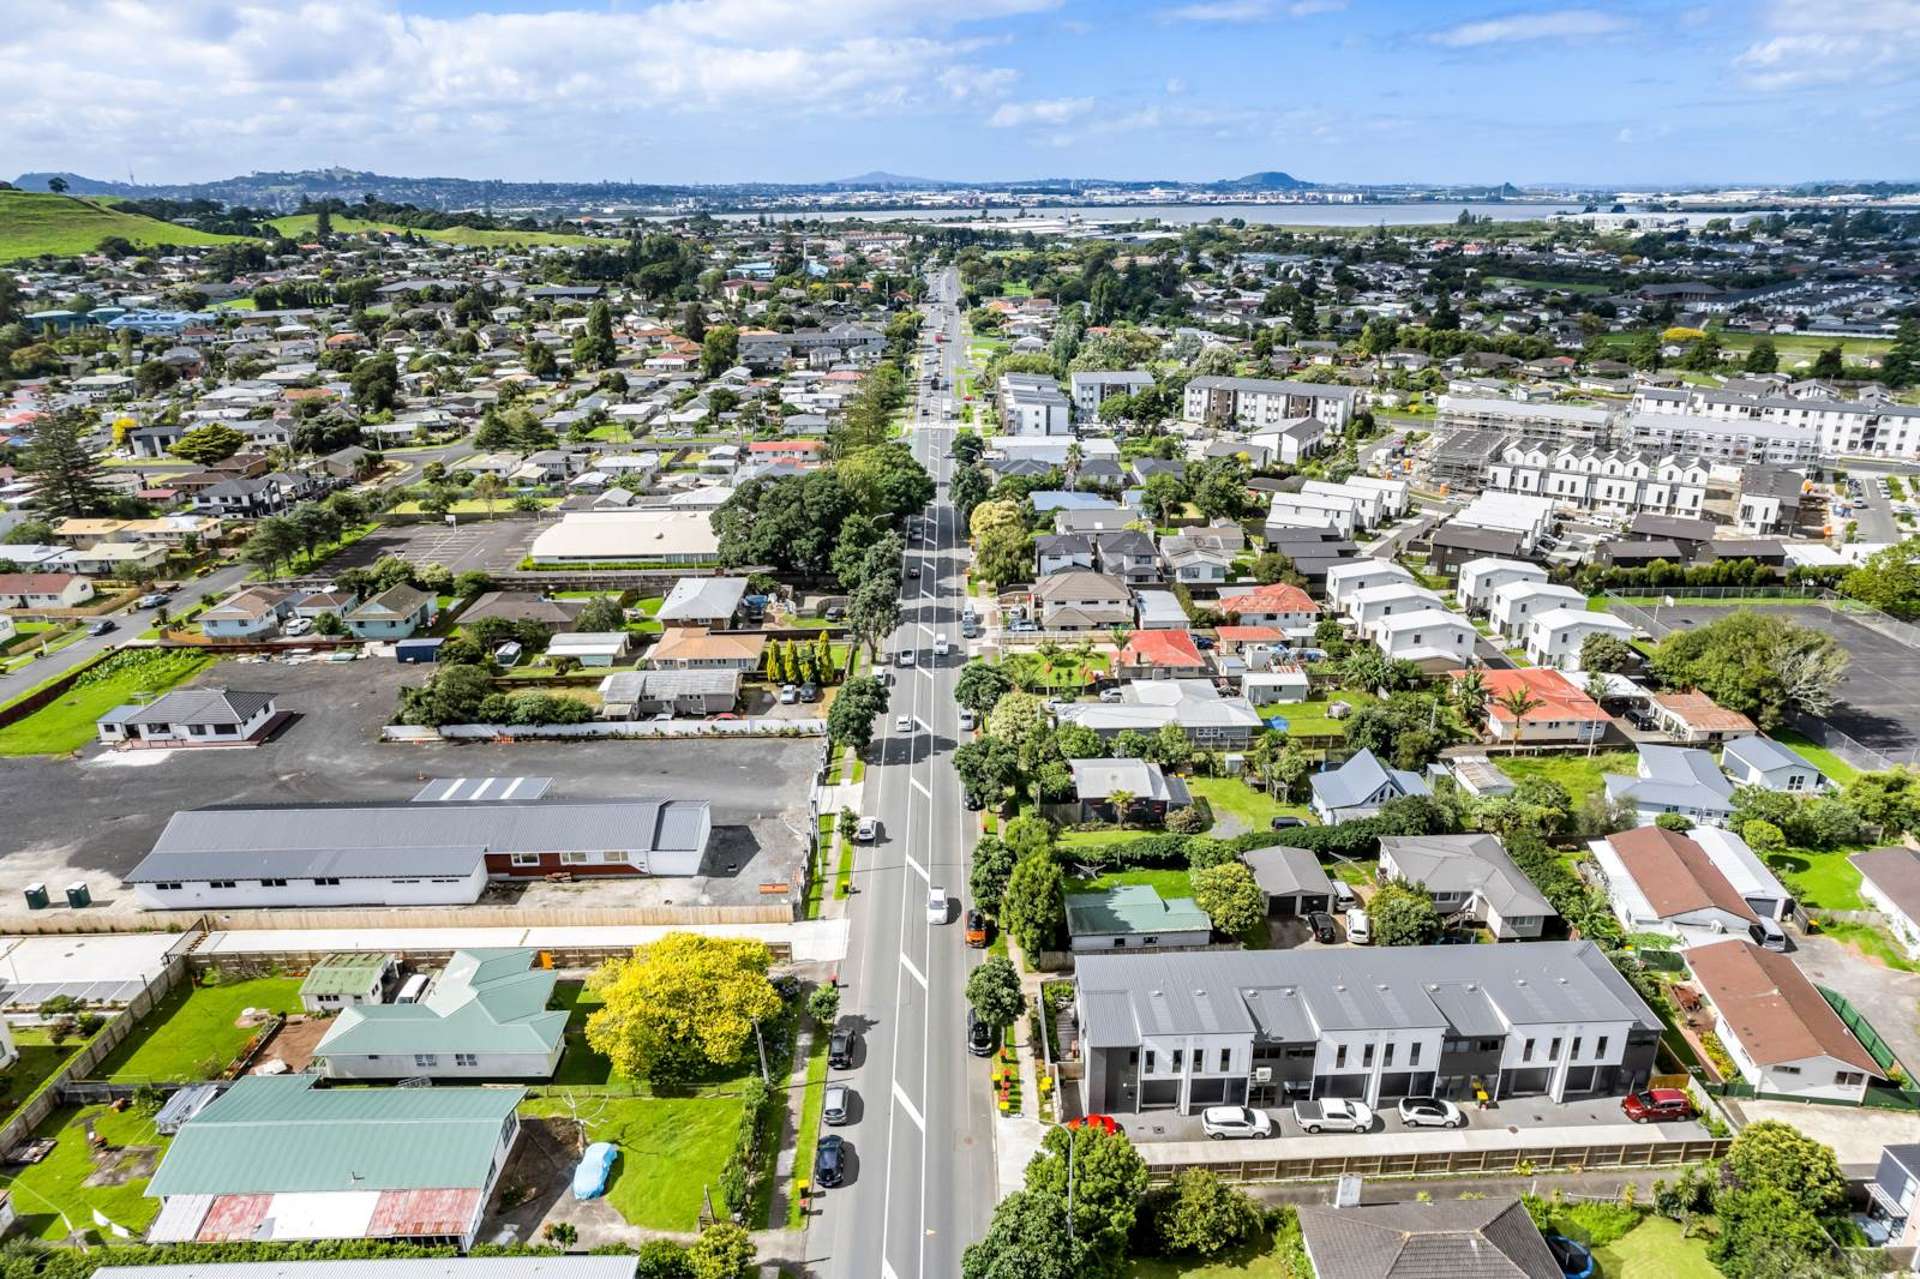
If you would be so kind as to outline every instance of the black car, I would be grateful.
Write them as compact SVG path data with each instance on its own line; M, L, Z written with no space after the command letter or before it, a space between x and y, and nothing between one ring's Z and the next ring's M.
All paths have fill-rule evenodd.
M799 686L797 695L801 703L813 703L818 701L820 693L819 687L811 683L804 683Z
M1276 816L1270 820L1270 830L1280 830L1304 827L1307 823L1301 818L1289 816Z
M823 614L824 620L832 622L842 620L845 615L845 609L838 605L830 605Z
M831 1067L839 1069L853 1069L853 1056L857 1042L857 1033L851 1027L838 1027L831 1033L829 1045L829 1063Z
M821 1187L837 1187L843 1185L846 1174L847 1152L844 1138L836 1134L829 1134L820 1138L817 1145L814 1169L814 1182Z
M1325 911L1311 911L1306 918L1315 940L1324 943L1333 943L1337 938L1337 931L1333 917Z
M969 1007L967 1034L968 1051L973 1055L980 1057L987 1057L992 1055L996 1047L996 1041L999 1037L993 1025L979 1018L973 1010Z
M981 811L984 807L984 803L981 797L969 790L964 796L964 806L967 811L974 812Z
M90 626L87 633L91 636L101 636L117 630L117 624L109 619L101 619Z

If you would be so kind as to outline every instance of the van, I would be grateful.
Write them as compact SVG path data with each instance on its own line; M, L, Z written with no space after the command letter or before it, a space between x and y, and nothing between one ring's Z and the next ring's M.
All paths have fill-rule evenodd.
M426 974L417 973L407 978L393 1001L397 1004L415 1004L420 1002L428 986L428 978Z
M1789 951L1791 947L1787 935L1775 920L1762 916L1758 921L1750 926L1748 931L1752 942L1765 950L1782 953Z

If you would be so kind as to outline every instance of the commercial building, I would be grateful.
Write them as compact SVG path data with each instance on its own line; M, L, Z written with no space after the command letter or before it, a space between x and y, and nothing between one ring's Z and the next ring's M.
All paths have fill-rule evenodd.
M718 558L719 541L706 511L629 510L570 513L535 537L530 552L535 562L558 565L627 563L694 564L714 561Z
M1092 1112L1122 1113L1226 1104L1279 1105L1301 1098L1340 1097L1376 1104L1407 1096L1467 1097L1478 1083L1496 1098L1608 1096L1644 1086L1653 1069L1661 1022L1593 942L1475 946L1081 955L1076 966L1078 1010L1087 1105Z

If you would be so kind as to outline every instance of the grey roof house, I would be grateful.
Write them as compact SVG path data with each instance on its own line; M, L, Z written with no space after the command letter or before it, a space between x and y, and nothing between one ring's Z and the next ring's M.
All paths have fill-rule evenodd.
M402 583L387 589L346 614L343 620L351 634L363 639L386 640L408 638L431 625L438 612L438 601L435 595Z
M1317 1279L1561 1279L1563 1272L1520 1199L1504 1196L1496 1199L1458 1199L1331 1207L1312 1205L1297 1209L1303 1242Z
M723 630L732 627L748 586L746 578L728 577L681 577L669 592L655 616L662 624L677 626L703 626L711 630Z
M1328 910L1333 900L1332 882L1315 853L1309 850L1285 846L1249 850L1240 857L1253 873L1256 883L1267 897L1269 914L1283 918L1304 916L1311 912Z
M1642 823L1653 823L1662 813L1679 813L1701 824L1724 825L1731 815L1733 783L1724 776L1710 754L1704 749L1643 744L1638 747L1639 760L1637 776L1605 774L1605 786L1608 798L1632 804Z
M457 950L417 1003L355 1005L341 1011L315 1049L328 1079L371 1080L415 1078L448 1079L551 1078L563 1050L568 1011L549 1008L556 980L554 969L534 967L535 950L519 948Z
M1480 834L1380 837L1380 876L1383 881L1397 880L1422 885L1433 894L1435 907L1442 917L1461 916L1485 925L1499 941L1540 937L1546 919L1558 913L1509 857L1496 835Z
M1313 775L1309 778L1312 794L1310 807L1323 823L1331 825L1374 815L1385 804L1396 798L1431 795L1430 790L1417 772L1391 768L1382 763L1370 749L1363 749L1340 766Z
M1827 779L1817 767L1791 748L1769 738L1754 735L1732 739L1724 746L1721 768L1735 784L1760 786L1770 790L1798 794L1812 794L1827 787Z
M115 708L95 721L99 740L104 743L173 748L252 744L265 737L278 714L272 693L209 688L174 690L146 704L127 704Z

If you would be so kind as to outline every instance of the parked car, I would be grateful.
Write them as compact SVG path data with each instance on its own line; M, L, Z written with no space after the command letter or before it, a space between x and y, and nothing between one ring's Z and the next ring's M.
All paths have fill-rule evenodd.
M1559 1234L1547 1233L1544 1238L1550 1252L1565 1279L1589 1279L1596 1272L1591 1252L1587 1246Z
M989 925L985 914L975 908L966 912L964 938L966 946L977 949L987 947L989 940Z
M842 1186L846 1175L847 1154L845 1140L837 1134L829 1134L820 1138L817 1146L814 1168L814 1181L817 1186L828 1188Z
M969 709L962 709L959 714L959 727L961 731L970 732L976 727L977 719L974 712Z
M1202 651L1212 650L1215 646L1216 641L1213 637L1204 635L1194 635L1193 640L1196 648Z
M854 838L856 842L871 843L876 839L879 828L879 822L877 818L869 816L860 818L856 827Z
M144 610L158 607L167 604L171 598L166 592L151 592L140 597L136 602L136 608Z
M839 605L829 605L822 615L824 620L831 622L835 622L843 620L845 616L845 609Z
M283 634L290 636L303 636L312 630L313 624L311 619L304 617L296 617L289 620L283 628ZM517 651L513 656L516 663L519 657ZM502 665L510 665L513 663L503 662ZM503 649L508 646L503 644Z
M1363 1102L1338 1098L1325 1099L1295 1102L1292 1109L1295 1120L1306 1133L1315 1134L1325 1131L1364 1133L1373 1128L1374 1112Z
M969 1007L967 1014L967 1041L968 1051L973 1055L979 1057L988 1057L994 1053L1000 1037L992 1024L982 1019Z
M1123 693L1121 689L1116 687L1102 690L1099 694L1099 700L1104 703L1118 703L1123 701Z
M1359 898L1352 886L1344 881L1336 879L1332 881L1334 905L1343 912L1351 909L1359 905Z
M788 705L796 703L798 699L798 687L793 684L784 684L779 691L779 700L781 704Z
M1676 1089L1656 1088L1630 1094L1622 1100L1622 1109L1627 1117L1637 1123L1686 1121L1694 1118L1697 1112L1687 1092Z
M117 624L110 619L100 619L88 627L88 635L98 637L117 630Z
M1409 1127L1433 1127L1456 1128L1463 1127L1466 1121L1464 1113L1454 1103L1438 1098L1409 1098L1400 1099L1397 1108L1402 1122Z
M835 1028L830 1037L829 1046L829 1066L838 1069L851 1069L853 1065L853 1056L857 1048L858 1038L857 1032L853 1028L844 1026Z
M1291 829L1304 827L1307 823L1301 818L1289 816L1277 816L1270 819L1270 829L1277 830Z
M812 683L804 683L799 686L798 693L800 703L814 703L819 700L820 692L818 686Z
M841 1083L829 1084L824 1093L822 1117L824 1123L829 1126L840 1126L849 1122L852 1091L849 1085Z
M1371 944L1370 922L1364 909L1356 907L1347 911L1346 918L1347 939L1350 943L1358 945Z
M1311 911L1306 918L1315 940L1324 943L1331 944L1337 940L1337 931L1333 917L1325 911Z
M914 665L915 658L914 651L910 648L902 648L896 655L897 665L901 667L910 667Z
M948 897L943 885L931 885L929 890L926 908L927 918L930 923L941 924L946 923L948 912Z
M606 1142L596 1142L587 1147L575 1169L572 1181L572 1189L575 1200L592 1200L603 1196L613 1166L619 1155L618 1147Z
M1202 1131L1211 1139L1218 1140L1229 1138L1264 1138L1273 1136L1276 1130L1271 1118L1266 1112L1241 1106L1206 1107L1202 1113Z

